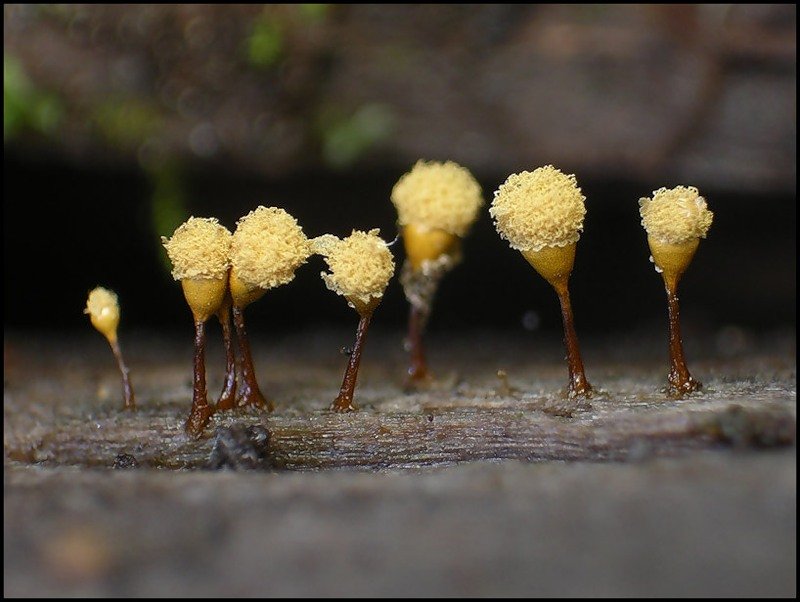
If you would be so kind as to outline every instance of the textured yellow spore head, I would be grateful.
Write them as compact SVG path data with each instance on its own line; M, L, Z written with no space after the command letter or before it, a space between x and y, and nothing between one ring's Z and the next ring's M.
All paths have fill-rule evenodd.
M116 340L117 336L117 329L120 318L120 311L117 295L111 290L101 287L97 287L89 292L86 307L83 312L89 315L93 326L110 341Z
M427 162L419 160L410 171L401 177L392 190L391 199L398 212L398 222L400 226L413 225L429 229L439 229L463 237L475 220L483 201L480 185L467 169L451 161L441 162Z
M566 175L550 164L536 169L532 172L523 172L510 175L494 194L490 212L495 221L496 228L501 237L507 240L512 248L522 251L537 251L547 247L562 247L579 241L586 211L583 196L574 175Z
M288 283L294 278L295 270L306 261L312 252L310 243L296 219L281 208L259 206L238 221L236 230L233 235L231 250L231 263L238 278L248 286L266 290Z
M175 280L194 279L221 279L226 278L230 262L231 233L214 218L198 218L192 217L176 229L171 238L162 237L162 242L173 265L172 275Z
M312 240L315 252L323 256L331 271L330 273L320 273L329 289L343 296L359 311L373 302L381 298L395 270L393 257L385 241L378 236L380 230L374 229L368 232L353 230L351 235L342 240L332 235L324 235Z
M653 192L653 197L640 199L640 214L642 218L642 224L647 232L648 236L663 243L674 244L680 244L696 238L705 238L713 219L713 214L707 207L706 202L695 187L678 186L671 189L661 188Z

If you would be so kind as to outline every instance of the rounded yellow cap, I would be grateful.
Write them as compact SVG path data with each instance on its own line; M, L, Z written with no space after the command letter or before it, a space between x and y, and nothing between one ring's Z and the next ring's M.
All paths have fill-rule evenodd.
M661 188L653 192L653 198L643 198L639 200L642 223L649 237L668 244L679 244L694 239L705 238L713 220L713 214L707 207L706 201L695 187L677 186L671 189Z
M312 252L311 246L302 229L295 218L281 208L259 206L238 221L236 230L233 235L231 250L231 263L238 279L246 286L267 290L288 283L294 278L296 269L305 262Z
M457 236L464 236L474 222L483 203L481 187L469 171L465 168L452 161L440 162L419 160L411 170L400 178L393 188L391 195L391 199L398 213L398 225L403 226L413 225L424 229L444 231Z
M323 256L332 272L320 274L329 289L343 296L360 312L367 307L372 306L381 299L395 268L394 260L386 242L380 237L378 228L366 232L353 230L350 236L340 239L332 235L323 235L312 240L313 247L317 253Z
M84 313L89 314L92 325L112 343L117 340L117 330L120 318L120 311L117 294L110 290L99 286L89 292L87 303Z
M565 174L551 165L536 168L533 172L523 172L510 175L495 193L490 212L495 221L496 228L501 237L507 240L512 248L521 251L538 251L546 247L563 247L579 240L586 211L583 196L574 176Z
M175 280L182 280L188 278L213 279L226 278L230 262L231 233L214 218L198 218L192 217L176 229L171 238L162 237L162 242L173 265L172 275Z

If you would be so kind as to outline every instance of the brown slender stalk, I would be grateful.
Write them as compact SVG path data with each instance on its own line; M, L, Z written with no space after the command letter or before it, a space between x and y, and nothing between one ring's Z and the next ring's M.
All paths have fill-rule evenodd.
M226 302L220 310L217 315L222 327L224 345L226 356L226 367L225 378L222 391L216 405L217 411L225 411L235 408L236 392L236 373L235 358L230 320L231 306L230 302Z
M213 413L213 409L208 403L206 385L205 356L205 346L206 342L204 325L203 321L195 320L195 344L193 386L193 400L190 414L185 424L185 430L190 436L199 437Z
M118 341L116 339L111 342L111 347L119 367L122 377L122 381L124 400L124 409L131 410L136 410L136 406L134 393L130 379L129 370L124 361Z
M234 305L232 310L234 323L236 329L240 353L242 360L241 366L242 370L241 394L239 401L239 406L254 406L266 408L270 413L274 408L274 404L262 394L256 379L249 340L246 330L243 313L244 309Z
M591 396L592 388L585 375L584 368L580 352L568 288L566 282L555 287L560 302L564 333L564 340L566 349L569 374L569 397L581 396L586 397Z
M671 287L667 284L666 288L668 303L670 371L668 377L670 394L677 397L700 389L702 384L691 376L687 367L684 353L680 325L679 304L676 292L676 287Z
M361 313L356 335L355 344L348 363L339 395L332 404L330 409L336 412L347 412L354 411L358 409L353 400L360 362L361 356L373 310L370 308Z
M423 336L425 317L423 314L423 309L411 303L410 309L408 339L411 365L408 369L408 383L413 385L429 378L429 373L427 365L423 340Z

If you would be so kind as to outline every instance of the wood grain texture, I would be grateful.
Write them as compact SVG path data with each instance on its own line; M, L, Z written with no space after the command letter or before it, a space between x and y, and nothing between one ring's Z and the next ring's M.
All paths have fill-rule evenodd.
M589 402L566 397L566 368L558 365L559 351L551 345L526 354L524 339L482 340L482 350L470 355L477 342L451 341L452 352L437 364L443 375L431 391L406 394L400 381L403 359L396 336L379 335L367 349L361 382L355 396L361 410L343 415L328 410L340 373L336 351L347 334L322 334L310 348L301 336L281 343L290 353L266 361L258 371L263 389L276 392L277 411L244 410L217 413L199 441L187 437L181 428L189 407L191 366L179 360L187 352L180 343L157 347L143 339L134 342L133 351L145 364L135 375L142 392L139 412L119 412L114 371L87 340L92 355L61 361L64 350L53 346L38 358L56 369L32 374L37 365L7 358L4 449L6 461L52 466L112 467L119 454L132 455L140 467L207 468L219 437L240 441L227 452L262 456L261 468L298 470L343 467L381 468L443 465L485 459L621 461L636 457L674 455L682 451L731 445L767 447L794 443L796 427L794 369L792 355L755 352L748 358L702 358L696 364L706 383L704 391L676 401L664 394L666 362L652 361L645 351L638 364L605 360L591 371L599 389ZM223 362L217 349L207 360L215 379L221 379ZM20 341L11 343L12 355L26 356L36 353ZM246 427L269 434L249 443ZM590 355L603 356L602 344L590 342ZM508 382L495 376L500 365L509 373ZM445 342L438 340L433 346L441 352ZM639 341L631 349L651 347Z

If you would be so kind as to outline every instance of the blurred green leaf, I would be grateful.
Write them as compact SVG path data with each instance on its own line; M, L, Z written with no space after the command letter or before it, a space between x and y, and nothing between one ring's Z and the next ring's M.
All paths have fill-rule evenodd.
M174 164L166 163L157 169L153 169L148 171L153 187L153 193L151 199L151 223L160 252L160 256L163 264L168 273L172 271L172 265L161 243L161 236L171 236L176 228L188 218L189 214L183 180L180 171Z
M387 106L379 104L368 104L361 107L349 118L340 118L330 112L322 118L322 153L324 161L332 168L341 169L352 165L377 143L389 137L393 131L395 119L391 111Z
M55 130L60 122L63 115L63 109L60 102L55 97L44 95L36 99L32 104L32 108L31 123L34 128L43 133L49 133Z
M327 15L331 5L329 4L298 4L297 8L301 15L309 21L315 22L323 20Z
M94 114L94 120L105 138L114 146L121 149L125 149L138 146L156 131L161 120L160 115L156 107L147 102L130 98L108 100L97 107Z
M283 33L278 22L263 13L255 22L252 32L247 41L247 53L250 64L260 68L267 68L273 66L279 59L283 51Z
M7 55L4 59L4 139L12 137L21 125L24 118L24 98L28 93L29 85L18 63Z
M4 56L4 141L12 138L22 130L28 128L43 134L51 134L60 124L64 111L62 104L56 96L36 89L25 74L22 66L17 60L10 56Z

